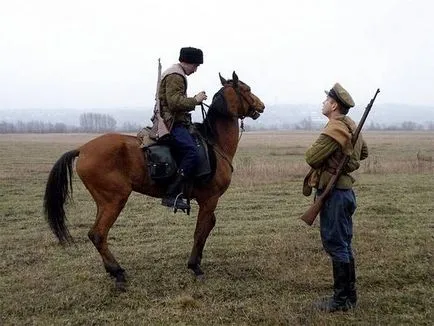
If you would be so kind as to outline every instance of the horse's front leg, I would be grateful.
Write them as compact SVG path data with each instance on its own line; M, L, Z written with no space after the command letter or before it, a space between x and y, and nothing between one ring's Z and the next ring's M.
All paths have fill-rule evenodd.
M219 197L217 196L215 197L211 197L204 201L199 202L199 210L196 227L194 235L194 241L192 251L190 257L188 261L188 268L192 270L196 277L202 277L204 273L203 272L200 266L202 257L203 249L205 245L207 239L216 222L216 218L214 212L218 202Z

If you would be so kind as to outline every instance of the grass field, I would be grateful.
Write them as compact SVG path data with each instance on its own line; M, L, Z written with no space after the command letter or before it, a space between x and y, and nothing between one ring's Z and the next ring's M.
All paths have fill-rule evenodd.
M356 174L358 181L355 187L359 207L354 217L355 229L354 247L357 265L359 300L358 309L348 313L325 314L311 310L311 301L331 293L331 264L321 245L317 221L312 228L297 219L312 201L301 194L301 183L307 169L303 159L304 152L318 134L307 132L271 133L244 133L234 162L235 170L232 185L221 199L216 212L217 223L206 244L202 266L207 278L197 282L185 267L191 249L195 219L179 214L174 215L159 204L159 200L134 194L109 234L109 245L128 275L129 286L126 293L115 293L113 282L105 272L97 252L86 236L96 213L94 203L78 178L74 178L74 202L67 207L68 225L76 245L64 248L58 245L42 214L42 202L48 173L55 161L66 151L91 139L96 135L0 135L0 325L218 325L432 325L434 294L433 276L434 220L434 166L429 160L417 161L417 152L422 153L428 158L434 156L434 133L368 133L364 136L370 147L370 157ZM193 214L197 213L197 205L193 205Z

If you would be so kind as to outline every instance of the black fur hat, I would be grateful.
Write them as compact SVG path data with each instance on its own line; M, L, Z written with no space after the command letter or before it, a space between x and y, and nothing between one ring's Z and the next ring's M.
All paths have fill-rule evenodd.
M193 64L203 64L203 54L202 50L192 47L183 47L185 48L181 48L180 52L179 61L182 62Z

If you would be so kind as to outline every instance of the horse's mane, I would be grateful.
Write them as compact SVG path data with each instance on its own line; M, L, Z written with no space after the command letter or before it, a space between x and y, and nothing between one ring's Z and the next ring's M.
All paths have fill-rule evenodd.
M195 128L199 131L200 135L206 139L208 143L213 144L217 141L218 133L216 127L216 121L217 119L221 119L223 116L217 112L217 111L210 108L207 113L205 119L200 123L195 123Z
M222 87L213 97L212 102L210 106L202 123L197 123L195 124L201 135L208 140L208 142L212 144L216 142L218 135L216 127L216 121L219 119L228 119L229 117L228 115L224 114L224 112L226 105L223 95L222 95L224 87Z
M216 129L216 121L219 119L232 119L227 110L227 105L226 100L223 95L223 91L225 87L225 85L218 90L213 97L212 102L207 113L202 123L197 123L195 124L201 135L207 139L210 143L215 143L218 133ZM240 80L236 82L241 86L245 86L250 92L250 87L246 84ZM231 85L234 81L231 79L227 80L227 84Z

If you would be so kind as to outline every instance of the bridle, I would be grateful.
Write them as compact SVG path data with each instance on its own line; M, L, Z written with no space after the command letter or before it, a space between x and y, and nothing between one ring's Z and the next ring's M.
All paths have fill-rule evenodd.
M253 117L251 118L255 120L259 117L259 115L253 105L255 103L254 102L251 97L247 97L244 93L242 93L239 86L237 85L229 85L225 87L232 87L236 93L239 101L239 105L242 109L244 106L243 99L248 105L248 109L246 115L242 116L238 116L242 121L243 122L244 117Z
M207 114L205 113L204 105L210 109L215 108L215 111L223 115L226 115L230 117L240 119L241 123L240 127L241 131L239 138L240 141L241 136L244 131L244 117L250 117L255 120L259 117L259 113L257 111L254 106L254 100L249 96L241 92L240 88L237 84L233 85L235 84L228 82L214 95L211 105L207 105L206 103L202 103L202 112L203 120L205 120ZM223 94L224 89L228 87L233 89L237 95L239 108L243 110L245 106L244 101L247 103L248 107L246 114L242 115L238 115L230 114L227 108L227 103L225 98Z
M246 95L242 93L238 86L227 83L216 93L211 104L211 105L202 102L201 105L202 117L204 122L207 120L208 124L206 129L211 131L213 134L213 129L210 124L208 119L206 119L208 114L205 110L204 106L206 106L209 110L215 108L215 110L221 114L230 116L230 117L239 119L241 120L240 131L238 142L239 142L244 131L244 118L248 116L256 119L259 115L253 105L254 103L251 97L247 97ZM229 87L233 88L237 96L239 104L239 108L244 109L244 104L243 99L249 106L246 115L236 115L228 114L227 105L226 101L223 95L223 91L225 87ZM213 146L216 153L220 155L223 159L227 161L230 167L232 172L235 170L231 162L228 158L220 149L215 146ZM215 106L217 105L220 106L225 106L225 108ZM221 98L217 99L219 95Z

